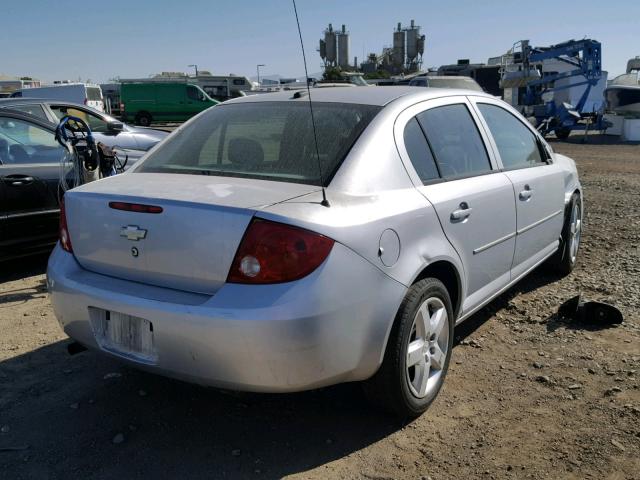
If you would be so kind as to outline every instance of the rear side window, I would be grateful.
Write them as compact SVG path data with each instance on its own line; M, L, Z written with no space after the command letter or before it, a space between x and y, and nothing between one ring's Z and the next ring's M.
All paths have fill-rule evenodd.
M513 115L502 108L494 105L479 103L478 107L486 122L496 143L504 168L513 169L539 165L544 163L539 146L534 134Z
M440 177L432 154L423 132L415 117L406 124L403 135L405 147L412 163L418 175L423 183L427 183Z
M428 140L442 176L447 179L481 174L491 171L491 166L487 152L476 125L467 107L463 104L455 104L430 109L417 115L418 120Z
M206 111L195 121L171 136L161 147L150 154L135 171L140 172L181 173L230 177L241 177L319 185L321 181L308 102L287 101L225 104L214 107ZM353 104L327 103L314 103L313 107L323 183L331 178L359 136L381 108L376 106Z
M6 108L23 112L37 117L49 121L41 105L30 105L18 104L16 105L8 105Z

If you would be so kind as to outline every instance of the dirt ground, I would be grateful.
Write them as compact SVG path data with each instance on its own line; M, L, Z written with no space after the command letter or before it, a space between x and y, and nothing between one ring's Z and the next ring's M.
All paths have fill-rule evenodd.
M451 369L442 392L426 414L406 426L366 405L358 385L346 385L295 395L248 395L207 389L143 373L90 351L70 357L65 350L69 342L56 323L47 298L44 274L46 259L41 258L0 265L0 479L258 478L471 479L475 478L640 479L640 145L609 145L594 137L591 144L553 143L556 150L576 158L585 189L586 217L580 264L572 275L560 280L538 270L457 329ZM555 314L560 303L578 293L588 298L612 302L624 312L625 323L617 328L599 329L562 320Z

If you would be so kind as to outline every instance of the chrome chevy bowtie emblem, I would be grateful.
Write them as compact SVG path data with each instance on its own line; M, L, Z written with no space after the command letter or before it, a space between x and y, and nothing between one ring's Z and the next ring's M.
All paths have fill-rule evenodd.
M134 225L129 225L124 227L123 227L120 233L120 236L132 241L138 241L145 238L148 230L146 230Z

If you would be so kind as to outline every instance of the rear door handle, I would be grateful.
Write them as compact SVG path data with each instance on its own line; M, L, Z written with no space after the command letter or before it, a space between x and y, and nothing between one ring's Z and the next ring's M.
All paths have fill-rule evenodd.
M34 178L30 176L16 175L8 175L3 178L4 182L9 184L12 186L18 186L27 185L33 182Z
M530 185L524 185L524 190L519 193L519 199L525 201L530 199L533 193L533 190L528 186Z
M462 202L459 209L455 210L451 213L450 218L452 221L457 222L462 221L466 219L470 216L472 212L472 208L468 206L467 202Z

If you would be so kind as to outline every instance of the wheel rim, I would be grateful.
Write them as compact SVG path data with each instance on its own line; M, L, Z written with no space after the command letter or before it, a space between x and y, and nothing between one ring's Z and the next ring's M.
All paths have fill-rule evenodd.
M578 200L574 205L572 209L570 221L570 228L569 251L571 261L573 264L576 260L580 242L581 232L582 217L581 216L581 207Z
M431 297L422 303L414 318L406 353L406 378L412 394L419 398L424 398L436 389L443 372L449 348L449 337L448 314L443 302L438 297Z

